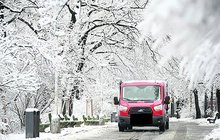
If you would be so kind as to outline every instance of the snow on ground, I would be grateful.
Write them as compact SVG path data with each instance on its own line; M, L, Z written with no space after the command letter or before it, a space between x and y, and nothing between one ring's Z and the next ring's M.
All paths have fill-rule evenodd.
M203 126L208 126L212 125L213 127L213 125L218 126L218 124L217 123L213 124L214 123L210 124L207 120L207 119L204 118L200 119L186 118L182 118L178 119L174 118L170 118L170 121L175 122L183 121L186 122L193 122Z
M28 140L74 140L86 138L90 137L94 137L96 135L100 135L105 132L105 128L111 127L113 124L116 128L117 127L117 123L108 123L107 125L99 126L86 126L82 125L81 127L68 128L62 129L61 133L59 134L44 133L40 133L40 137L38 138L34 138ZM217 122L215 124L211 124L206 120L208 119L200 119L184 118L182 119L170 118L170 121L173 122L178 122L182 121L187 122L194 122L200 125L205 126L211 126L209 125L216 126L216 127L210 134L206 136L204 140L220 140L220 119L215 121ZM0 140L25 140L25 135L24 133L22 134L10 134L6 136L0 134Z
M219 125L218 126L216 129L212 130L212 132L210 134L206 136L204 140L220 140L220 119L218 119L217 121L216 119L215 125Z
M208 126L212 125L210 126L215 126L216 128L212 130L212 132L203 139L205 140L220 140L220 119L216 120L217 121L213 124L214 123L210 123L206 120L208 119L201 118L203 119L196 119L188 118L178 119L174 118L170 118L170 121L175 122L183 121L186 122L194 122L202 126Z
M100 135L106 130L104 129L113 125L118 125L115 123L107 123L107 125L99 126L86 126L82 125L81 127L67 128L62 129L60 134L42 133L40 133L40 137L38 138L32 138L28 140L76 140L80 138L81 139L91 137L96 135ZM25 140L25 135L24 133L22 134L10 134L6 136L1 136L0 134L0 140Z

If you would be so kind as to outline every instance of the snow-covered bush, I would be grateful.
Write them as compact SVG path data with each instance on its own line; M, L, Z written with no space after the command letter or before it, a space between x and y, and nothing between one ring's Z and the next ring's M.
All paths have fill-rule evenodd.
M10 128L8 124L3 122L0 122L0 133L6 134L10 132Z

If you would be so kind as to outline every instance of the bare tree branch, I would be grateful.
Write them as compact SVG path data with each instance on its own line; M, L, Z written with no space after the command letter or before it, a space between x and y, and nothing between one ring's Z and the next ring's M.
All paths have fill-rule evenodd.
M85 45L87 40L88 34L95 29L99 27L105 26L110 24L106 23L104 24L96 25L87 30L84 34L80 39L78 42L78 45Z
M16 16L14 16L14 17L2 25L4 25L9 24L13 22L15 19L16 21Z
M15 81L16 80L10 80L2 84L0 84L0 86L4 86Z
M146 0L146 2L144 4L140 5L136 2L134 2L136 6L137 7L129 7L132 9L145 9L147 4L149 3L149 0Z
M24 23L37 35L38 35L38 31L34 29L34 27L28 22L22 18L20 17L17 18Z
M153 56L151 56L154 62L158 63L156 56L155 52L156 54L156 52L152 50L148 42L149 41L145 41L146 44L152 55Z
M100 42L95 45L94 46L94 47L89 50L91 53L94 52L94 51L102 46L102 42Z
M58 13L56 19L57 20L60 14L64 8L70 0L67 0Z
M33 9L37 8L37 9L40 7L36 6L28 6L24 7L19 10L14 10L11 8L5 5L1 2L0 1L1 6L2 4L4 8L9 10L10 12L17 13L22 13L22 12L26 10L24 9L26 9L35 8Z
M28 1L34 5L38 8L40 7L36 4L37 3L31 0L26 0Z
M73 25L76 21L76 12L72 10L68 4L66 3L65 5L67 6L69 11L71 15L71 23L73 23Z
M43 114L41 113L45 113L44 112L51 104L54 100L55 99L50 99L44 107L45 108L41 109L40 113Z
M101 51L94 53L96 54L100 54L111 53L115 54L115 52L111 51Z

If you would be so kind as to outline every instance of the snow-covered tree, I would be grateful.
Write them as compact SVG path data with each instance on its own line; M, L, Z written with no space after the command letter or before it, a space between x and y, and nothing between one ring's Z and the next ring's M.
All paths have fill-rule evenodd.
M218 37L219 33L219 29L217 26L219 22L219 1L214 0L208 1L203 0L199 1L185 0L177 0L161 1L157 0L155 1L151 1L144 13L145 19L140 25L140 29L142 30L144 34L152 36L157 39L155 45L153 45L153 49L159 49L159 53L163 56L160 62L165 66L168 59L175 57L181 60L180 67L180 75L187 77L184 79L190 83L188 88L190 92L196 91L199 96L195 96L197 102L203 103L204 97L207 93L206 92L211 90L213 86L218 87L215 82L219 72L219 41ZM169 43L161 43L167 35L170 39ZM206 87L201 90L201 83ZM157 45L162 44L164 45Z
M155 37L163 38L167 35L171 36L171 43L161 48L161 53L165 57L162 59L166 60L173 56L181 58L180 73L187 76L186 79L191 81L190 87L196 86L197 83L203 80L210 86L215 77L215 75L219 73L219 41L218 37L219 33L219 28L217 27L219 23L219 1L214 0L208 1L203 0L199 1L185 0L175 0L163 1L155 0L157 1L152 1L146 9L145 14L145 19L141 25L144 33L148 34L149 33Z
M22 115L27 107L37 107L42 113L55 110L50 104L53 103L55 95L58 96L60 103L62 99L69 103L70 110L69 111L71 116L73 98L81 99L82 98L94 98L94 106L98 109L94 112L97 114L101 112L101 100L106 100L103 105L108 108L105 113L110 111L110 103L113 97L118 94L118 80L145 79L163 79L169 82L173 95L177 95L184 92L188 85L182 78L178 76L180 58L173 58L165 66L160 64L159 60L165 56L160 50L164 43L170 42L172 36L168 35L158 38L152 35L140 41L140 30L136 27L144 17L140 14L150 2L147 0L51 0L26 0L28 1L20 0L14 1L8 0L0 1L0 6L3 10L4 19L0 23L3 30L3 35L0 39L0 67L0 87L7 94L8 108L11 108L14 113L16 113L22 125L24 121L24 116ZM57 105L61 109L61 103ZM157 48L153 46L161 46Z
M5 96L6 103L6 113L8 119L7 123L11 124L10 123L19 119L21 126L24 124L24 112L27 107L33 107L35 104L35 99L39 96L37 92L40 87L41 83L41 78L38 74L38 67L41 63L41 60L39 63L40 56L37 49L34 48L33 43L34 43L33 38L35 38L36 33L33 30L32 24L27 20L31 15L29 10L37 8L37 7L32 1L21 3L23 2L4 1L0 2L3 18L1 21L1 26L3 30L4 35L0 39L0 63L1 67L0 80L1 96ZM6 119L4 115L2 119ZM14 117L16 114L18 118Z

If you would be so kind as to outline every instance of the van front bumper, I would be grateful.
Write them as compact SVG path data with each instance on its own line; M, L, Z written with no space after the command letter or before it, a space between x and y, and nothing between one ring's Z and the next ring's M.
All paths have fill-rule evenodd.
M152 119L152 123L150 124L140 125L143 126L158 126L162 125L166 121L164 116L153 116ZM126 116L119 116L118 124L123 127L126 127L130 125L131 124L130 121L130 117Z

